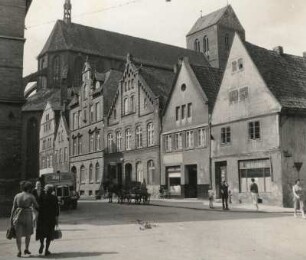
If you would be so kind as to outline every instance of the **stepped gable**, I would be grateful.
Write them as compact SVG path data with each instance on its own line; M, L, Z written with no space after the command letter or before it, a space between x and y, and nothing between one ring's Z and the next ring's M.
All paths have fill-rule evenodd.
M42 111L44 110L47 103L49 101L54 111L55 110L61 110L61 91L58 89L48 89L46 90L42 90L27 98L27 102L25 104L22 108L23 113L24 112L31 111Z
M190 65L194 73L204 92L208 99L208 103L209 111L211 114L215 103L220 86L223 75L223 70L220 69L207 66L198 66L191 64Z
M281 104L284 110L296 111L297 110L306 110L306 58L282 53L280 55L278 52L270 50L245 42L245 46L248 52L271 92Z
M125 61L127 53L132 53L136 57L135 62L144 64L145 65L153 65L163 67L173 66L180 57L187 56L192 63L200 65L207 64L207 62L203 54L190 50L170 45L121 34L73 23L68 24L58 19L48 39L39 56L39 57L43 55L47 52L61 51L66 50L81 52L88 54L108 57Z

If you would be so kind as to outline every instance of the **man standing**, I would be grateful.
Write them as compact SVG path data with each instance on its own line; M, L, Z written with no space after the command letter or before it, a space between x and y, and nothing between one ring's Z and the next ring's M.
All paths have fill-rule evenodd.
M228 205L228 185L226 181L223 181L221 185L221 192L220 190L222 199L223 210L229 210Z
M250 190L252 197L253 204L256 206L257 211L259 210L258 203L259 194L258 193L258 186L255 182L255 179L253 178L252 177L251 182L252 182L250 186Z

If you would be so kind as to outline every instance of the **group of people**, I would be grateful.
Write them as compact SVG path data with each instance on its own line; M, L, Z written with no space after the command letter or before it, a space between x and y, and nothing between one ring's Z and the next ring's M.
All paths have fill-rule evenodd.
M299 208L301 213L301 214L303 218L306 218L304 211L304 198L305 200L304 193L303 188L302 188L300 179L297 179L294 186L292 190L293 194L294 208L294 217L297 217L297 212ZM228 202L231 202L231 192L230 192L228 183L224 180L221 184L220 189L220 194L221 194L223 210L228 210ZM252 199L252 201L258 212L259 208L258 204L259 200L259 190L254 178L252 178L251 181L250 187L249 187ZM213 209L214 194L213 190L209 190L209 207Z
M229 191L229 186L227 182L225 181L226 180L222 181L220 188L220 192L222 200L222 204L223 210L229 210L228 204L231 203L231 197L232 195L230 189ZM258 203L259 197L258 186L255 182L255 180L253 177L251 180L250 190L252 198L253 203L258 211L259 209ZM213 208L214 193L211 189L209 192L209 204L210 208Z
M18 249L17 257L21 257L22 237L25 237L25 246L24 255L30 255L29 247L32 234L34 233L34 221L35 219L36 233L36 240L40 240L39 254L42 254L45 246L45 256L50 255L49 247L53 237L55 226L58 224L59 208L57 197L53 193L54 189L53 185L48 184L43 189L40 182L38 181L34 190L32 190L32 184L29 182L21 182L21 192L15 196L11 213L11 225L15 228L17 249ZM46 245L44 243L46 239Z

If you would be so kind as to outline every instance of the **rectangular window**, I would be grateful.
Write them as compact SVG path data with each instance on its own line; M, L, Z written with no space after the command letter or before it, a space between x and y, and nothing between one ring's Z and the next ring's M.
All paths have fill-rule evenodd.
M240 101L243 101L247 99L248 97L248 87L244 87L240 89L239 90L239 97Z
M258 160L240 161L239 164L239 168L240 188L240 192L248 192L250 191L251 179L254 178L257 185L258 185L258 189L259 193L264 192L270 192L272 191L271 186L272 181L271 170L271 164L269 159L261 159L263 160Z
M187 108L187 117L190 118L192 117L192 103L188 103Z
M75 113L73 115L73 127L74 129L78 129L78 115L79 114Z
M181 150L182 148L182 133L176 133L175 136L175 149L177 150Z
M98 101L95 105L95 120L97 121L101 120L101 117L100 104Z
M64 149L64 161L67 162L68 162L68 149L66 146Z
M81 111L78 111L77 120L78 127L81 127L82 123L81 125Z
M253 122L249 122L248 126L249 130L249 139L253 140L260 139L260 123L259 121L255 121Z
M185 119L185 115L186 105L182 105L182 106L181 110L182 108L181 113L181 119L184 120Z
M230 104L233 103L238 102L238 90L233 90L229 92L229 100Z
M231 132L230 127L223 127L225 128L221 128L221 143L224 144L229 144L231 141Z
M176 109L175 113L176 111L176 121L179 121L180 117L180 107L178 106L177 105Z
M186 140L185 144L186 142L186 146L187 150L189 148L193 148L194 146L194 132L192 131L186 131Z
M170 135L166 135L165 140L165 149L167 152L171 152L172 150L172 136Z
M199 147L203 147L206 146L207 138L207 134L206 129L202 128L203 129L199 129L198 132L198 145Z

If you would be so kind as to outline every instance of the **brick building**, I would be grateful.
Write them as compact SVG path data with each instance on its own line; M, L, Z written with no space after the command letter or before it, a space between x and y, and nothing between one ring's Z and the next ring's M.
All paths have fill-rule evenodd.
M67 0L64 6L64 19L57 21L48 39L38 57L38 67L36 72L24 78L25 85L32 81L37 83L26 95L37 89L37 93L28 98L27 102L23 107L23 149L22 151L23 171L27 177L38 175L38 163L39 151L38 146L39 124L43 109L48 99L57 99L57 90L61 90L61 95L62 100L71 100L73 94L78 92L78 89L82 83L82 71L84 63L88 57L93 68L97 71L103 72L112 69L122 72L125 67L126 57L127 53L132 53L138 58L133 61L138 65L142 64L146 66L171 69L180 57L187 56L194 63L201 64L205 58L203 54L187 49L151 41L117 33L73 23L71 20L71 5L69 0Z
M171 196L176 196L189 198L201 197L199 198L207 197L208 190L211 183L210 144L210 120L212 111L219 87L222 74L221 70L208 66L196 66L189 63L188 59L184 59L180 63L172 89L168 98L167 104L163 112L161 140L162 144L161 153L161 184L166 186Z
M104 128L104 124L103 119L106 112L115 93L116 87L121 77L121 73L114 70L110 70L105 73L99 73L95 72L88 61L86 61L82 75L82 84L80 89L74 96L70 104L70 168L71 172L75 173L76 177L77 190L79 191L81 196L93 196L98 195L101 188L101 184L103 180L104 156L103 140Z
M47 173L54 173L54 166L53 162L54 158L54 142L56 135L57 128L60 115L61 107L53 103L53 104L48 101L45 108L41 118L40 125L40 132L39 136L40 140L39 145L40 149L39 150L39 158L40 170L39 174L40 176Z
M124 72L111 106L106 120L107 124L105 132L105 171L107 175L107 180L119 184L127 184L132 181L145 182L149 191L154 195L158 194L160 183L160 144L161 122L161 110L167 98L171 88L174 77L173 70L168 70L142 66L136 66L131 55L127 55L127 59Z

